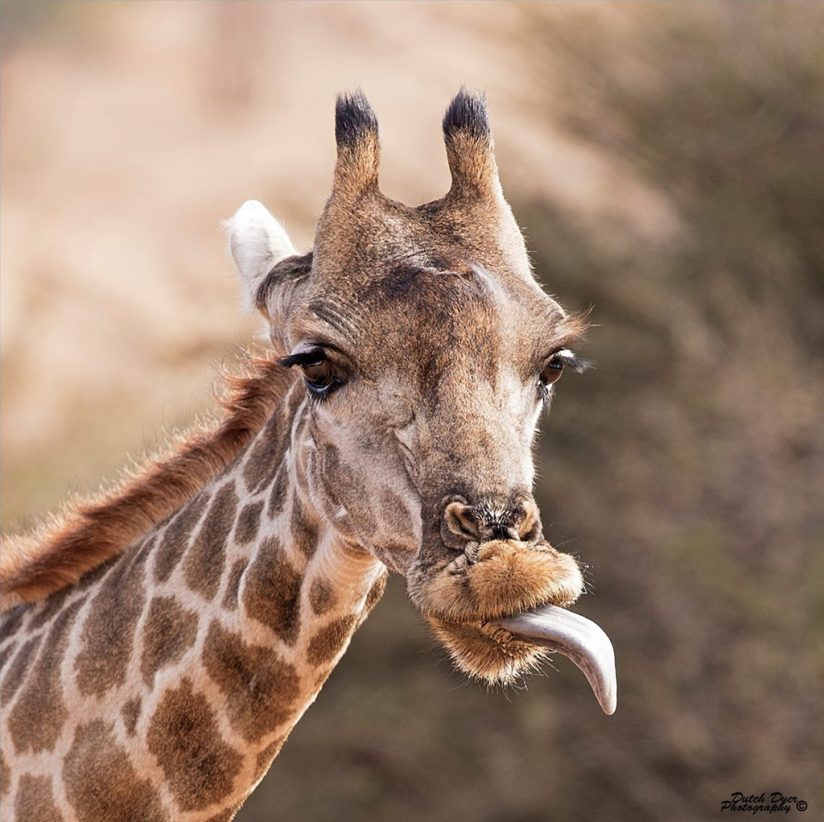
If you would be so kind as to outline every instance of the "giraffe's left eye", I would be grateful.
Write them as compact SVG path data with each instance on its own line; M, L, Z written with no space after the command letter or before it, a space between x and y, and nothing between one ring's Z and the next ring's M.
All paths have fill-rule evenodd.
M566 363L562 355L565 353L572 353L566 349L555 353L545 364L540 376L540 381L544 386L548 386L558 381L562 375Z
M570 368L579 373L589 367L590 363L580 358L567 348L562 348L553 352L545 362L539 376L538 384L539 394L543 399L548 399L550 386L559 380L565 368Z

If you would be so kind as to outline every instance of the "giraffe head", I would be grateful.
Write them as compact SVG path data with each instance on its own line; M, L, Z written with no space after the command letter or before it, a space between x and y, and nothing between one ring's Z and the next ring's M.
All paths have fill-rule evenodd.
M462 670L491 682L508 682L530 668L543 652L538 644L503 628L498 621L547 604L568 606L583 592L582 574L576 561L547 544L532 493L534 474L532 446L540 413L549 403L564 370L584 367L571 348L582 329L534 280L522 235L501 190L484 100L462 91L449 107L442 124L453 185L443 199L413 208L388 199L378 189L379 144L376 117L363 95L340 97L336 113L337 161L332 192L318 225L313 252L298 257L283 229L258 202L247 202L230 222L230 246L250 299L269 321L272 343L284 366L302 370L308 419L296 448L313 501L346 540L362 546L407 578L409 595Z

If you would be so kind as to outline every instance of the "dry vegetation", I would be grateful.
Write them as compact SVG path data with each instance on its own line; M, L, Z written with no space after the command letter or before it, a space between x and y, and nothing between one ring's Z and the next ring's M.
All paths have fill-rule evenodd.
M597 369L563 383L542 443L540 498L550 536L591 563L594 592L581 610L599 619L616 642L621 692L617 716L602 718L578 673L563 662L520 694L487 693L451 674L396 583L367 624L239 820L340 820L700 820L713 818L730 791L779 790L805 798L816 815L824 808L824 706L820 690L824 676L824 231L824 166L820 159L824 119L824 16L817 4L641 4L246 4L144 2L139 5L84 3L4 6L2 201L3 524L12 527L103 476L208 405L214 365L252 337L253 322L241 318L216 222L250 195L266 200L305 248L329 185L332 160L331 100L340 87L364 86L382 120L385 147L383 186L389 194L414 203L441 195L448 179L437 126L442 107L462 81L488 88L504 181L547 287L572 308L595 307L587 352Z

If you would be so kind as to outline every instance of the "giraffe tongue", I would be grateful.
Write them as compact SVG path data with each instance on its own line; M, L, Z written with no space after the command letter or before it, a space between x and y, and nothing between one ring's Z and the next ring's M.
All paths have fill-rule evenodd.
M578 614L553 605L546 605L541 608L497 620L495 624L524 640L551 648L569 658L585 675L604 713L611 716L617 708L617 682L613 647L606 633L595 623Z

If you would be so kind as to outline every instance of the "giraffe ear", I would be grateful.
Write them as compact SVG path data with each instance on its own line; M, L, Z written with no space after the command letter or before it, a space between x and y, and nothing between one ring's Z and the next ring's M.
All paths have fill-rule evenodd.
M225 223L229 236L229 245L243 288L244 305L248 308L256 307L265 312L266 298L263 286L273 268L287 258L293 256L296 252L283 227L259 201L249 200L244 203L232 218Z

